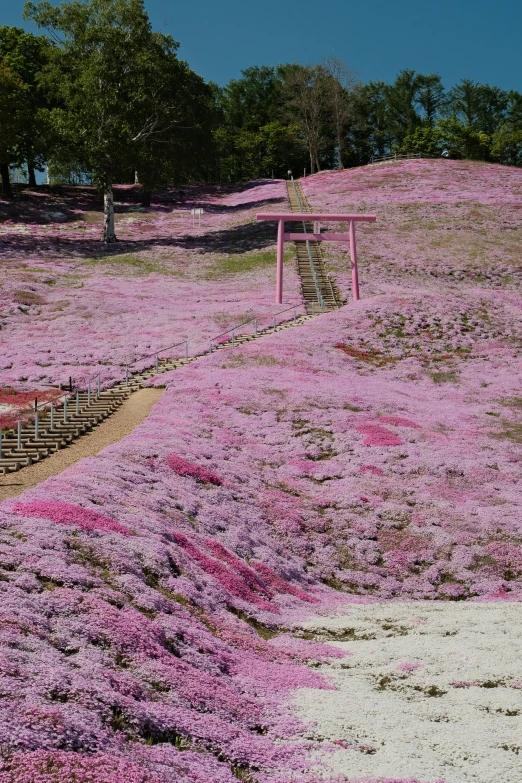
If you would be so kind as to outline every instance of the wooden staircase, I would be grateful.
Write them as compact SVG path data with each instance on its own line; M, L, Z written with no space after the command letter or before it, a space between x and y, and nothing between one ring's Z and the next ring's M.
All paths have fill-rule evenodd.
M41 460L62 448L66 447L78 438L89 432L112 414L131 394L144 386L147 381L160 374L180 368L205 356L214 351L232 348L270 334L302 324L311 319L311 315L298 316L295 312L293 320L280 323L251 334L236 336L234 332L232 338L213 346L207 351L187 358L159 359L158 364L128 376L125 380L106 390L79 391L67 400L67 404L54 407L53 413L48 409L38 412L38 420L24 423L19 430L11 429L0 432L0 476L12 473Z
M302 294L306 304L306 313L313 314L335 310L344 304L337 286L327 273L320 242L312 241L298 241L294 243L296 248L298 272L301 279ZM286 182L291 212L311 213L312 211L303 193L300 183L293 180ZM296 233L303 232L313 232L313 223L296 222L294 230Z

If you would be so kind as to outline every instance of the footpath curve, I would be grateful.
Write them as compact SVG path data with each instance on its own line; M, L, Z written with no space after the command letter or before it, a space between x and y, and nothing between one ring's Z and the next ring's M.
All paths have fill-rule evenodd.
M146 391L145 382L163 373L180 368L211 354L210 350L190 357L179 359L161 359L152 367L134 374L108 390L89 392L78 392L74 401L58 409L48 410L39 414L36 423L32 422L21 427L19 431L11 430L3 433L0 462L0 476L4 475L4 480L0 479L0 487L6 487L5 476L28 470L36 463L53 456L61 449L68 447L76 440L90 433L110 416L110 428L105 427L104 431L112 433L105 445L81 448L76 451L77 456L73 459L54 460L53 464L63 464L62 469L87 456L93 456L106 445L119 440L126 435L147 416L154 402L147 408L135 404L134 408L142 410L143 416L136 418L131 415L132 426L127 432L120 420L134 409L129 399L133 393ZM220 343L213 348L212 352L234 347L289 328L299 326L314 317L310 315L294 315L294 319L267 328L254 334L242 335L233 335L231 339ZM60 470L42 471L42 480L61 471ZM113 417L120 408L122 415L116 421ZM96 444L97 439L85 442ZM5 498L1 491L0 499Z

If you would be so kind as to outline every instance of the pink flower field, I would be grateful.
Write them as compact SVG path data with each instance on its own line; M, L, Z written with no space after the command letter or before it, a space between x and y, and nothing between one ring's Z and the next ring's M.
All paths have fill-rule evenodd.
M301 624L350 604L408 601L518 602L522 597L522 525L519 496L522 432L522 305L518 291L522 170L484 164L418 160L315 175L302 183L313 209L376 212L377 224L358 228L362 301L259 340L212 354L150 382L168 387L149 417L128 437L0 506L0 749L0 783L118 783L266 783L363 781L358 776L316 777L313 762L315 752L334 754L353 745L313 736L291 708L292 695L301 688L336 689L320 669L332 657L348 668L350 650L310 638ZM92 193L25 194L11 214L3 204L2 384L14 394L48 390L48 386L101 371L107 384L135 354L166 345L178 335L197 346L250 314L268 318L274 311L274 228L253 223L256 209L284 206L284 182L260 182L242 190L191 188L164 196L148 213L130 212L132 191L121 189L120 247L106 255L97 245ZM326 255L344 295L350 295L344 248L331 246ZM289 251L285 284L287 303L300 303L299 283ZM195 204L205 206L203 227L193 231L185 210ZM422 665L403 656L395 666L397 676L413 676ZM437 783L428 773L424 778L371 778L372 783ZM368 753L368 744L358 743L352 753Z
M42 394L52 384L81 384L100 373L103 383L122 379L125 365L165 347L188 340L191 354L207 349L210 338L243 321L258 316L261 326L268 324L273 314L293 304L301 305L300 284L291 261L287 264L285 305L274 306L275 229L272 225L252 222L256 209L275 209L286 200L284 182L259 181L234 192L230 187L192 187L163 194L148 211L138 206L138 195L133 188L121 187L116 192L118 245L106 249L100 242L102 219L101 202L93 188L74 188L35 192L25 188L12 206L0 200L0 262L2 266L0 324L0 370L3 389ZM194 207L204 208L201 228L192 225L190 210ZM0 416L10 413L0 391ZM16 411L24 405L8 401ZM184 345L173 350L182 356Z

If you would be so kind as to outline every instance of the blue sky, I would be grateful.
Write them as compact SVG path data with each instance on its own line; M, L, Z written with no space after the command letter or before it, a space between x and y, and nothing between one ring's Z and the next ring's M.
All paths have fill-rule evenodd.
M238 78L242 69L252 65L297 61L316 62L332 54L343 58L365 81L381 79L390 82L401 69L410 68L423 73L438 72L447 87L464 78L522 91L522 48L519 43L522 26L522 3L518 0L432 0L376 0L356 3L343 0L320 2L309 0L212 0L145 0L154 28L164 30L181 42L180 55L205 79L224 84L231 78ZM24 0L0 0L0 24L27 26L21 20Z

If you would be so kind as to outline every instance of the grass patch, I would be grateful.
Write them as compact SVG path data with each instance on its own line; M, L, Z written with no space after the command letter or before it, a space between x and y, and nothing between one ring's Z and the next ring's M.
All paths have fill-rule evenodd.
M505 420L501 423L503 424L503 429L495 436L499 438L507 439L520 444L522 443L522 422L512 422Z
M254 629L260 637L266 640L269 640L284 632L287 629L279 628L272 628L247 615L243 612L228 604L227 610Z
M341 350L349 356L362 362L368 363L380 367L395 363L397 360L394 358L384 356L381 352L374 348L370 348L366 350L341 343L337 343L334 347Z
M26 306L40 305L44 304L44 299L38 294L34 292L21 290L14 291L13 299L15 303Z
M435 384L450 383L457 383L459 379L459 374L455 371L441 371L429 374Z
M276 259L276 254L274 249L267 250L255 251L242 254L232 255L216 259L213 266L207 270L206 276L210 278L217 278L223 275L229 275L246 273L272 264L275 269ZM284 255L284 261L287 262L293 259L294 255L293 251L287 251Z
M253 356L245 357L245 355L241 353L236 353L231 355L229 360L225 363L221 365L222 369L235 368L246 366L275 366L281 364L275 357L267 356Z
M153 260L136 255L130 254L94 257L84 263L88 266L96 266L109 267L110 273L117 274L133 274L137 276L150 274L154 273L166 275L175 275L182 276L182 272L172 267L168 267Z

